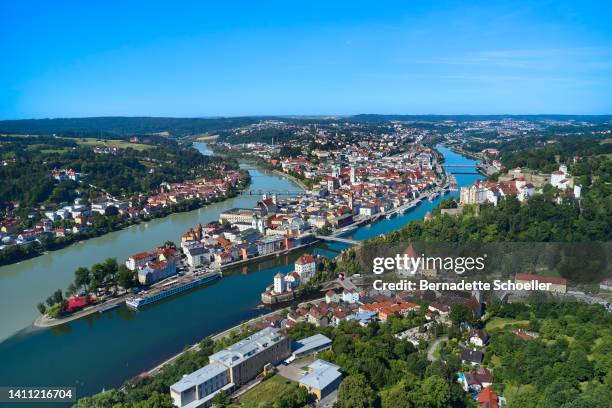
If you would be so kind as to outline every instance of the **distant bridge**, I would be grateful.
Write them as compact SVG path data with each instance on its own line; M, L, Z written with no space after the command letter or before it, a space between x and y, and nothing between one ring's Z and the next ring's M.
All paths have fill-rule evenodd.
M478 169L478 164L474 165L468 164L443 164L442 166L445 168L450 169L453 174L479 174ZM461 170L459 171L455 171L451 169L459 169ZM464 170L461 169L466 169Z
M360 243L359 241L349 239L336 236L315 235L315 238L326 241L331 241L343 243L350 245L356 245Z
M241 195L280 195L293 196L301 194L304 194L304 191L298 190L269 190L255 189L243 191L242 190Z

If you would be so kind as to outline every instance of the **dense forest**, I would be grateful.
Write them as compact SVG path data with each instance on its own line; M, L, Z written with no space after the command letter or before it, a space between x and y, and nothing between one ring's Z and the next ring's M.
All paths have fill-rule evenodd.
M146 134L167 132L172 136L179 137L211 132L215 132L221 129L248 125L266 118L260 117L203 118L174 118L152 117L91 117L87 118L32 119L16 120L8 120L0 121L0 133L32 134L41 135L62 134L66 133L81 136L85 134L90 135L106 135L110 138L123 135Z
M605 155L612 154L612 143L604 141L603 138L599 138L580 136L569 136L552 143L547 143L542 147L535 149L524 141L516 141L503 147L501 151L501 162L508 168L523 167L544 172L549 173L557 169L560 163L570 164L574 163L574 158L582 158L586 156Z
M496 324L490 324L491 339L484 362L494 371L495 388L505 392L510 408L562 407L566 408L605 407L612 398L612 316L600 306L574 302L554 302L544 297L534 296L527 304L492 304L488 312L489 320L503 319L505 326L493 329ZM529 341L521 340L512 333L512 328L520 328L540 334L536 339Z
M574 202L568 202L558 205L542 196L536 196L523 205L513 196L504 200L496 207L489 205L482 205L477 216L469 212L458 217L446 216L435 217L429 221L412 222L400 230L389 234L384 240L391 241L410 241L415 240L464 243L469 242L544 242L609 241L612 237L612 201L609 190L605 193L596 191L585 198L582 211Z

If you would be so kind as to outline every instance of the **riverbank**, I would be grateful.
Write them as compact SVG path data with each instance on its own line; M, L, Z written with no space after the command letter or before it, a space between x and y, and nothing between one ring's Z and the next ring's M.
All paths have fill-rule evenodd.
M154 220L162 219L174 214L178 214L203 208L209 205L235 197L248 188L251 181L247 179L245 183L237 188L237 191L223 197L219 196L214 201L190 200L185 200L176 205L166 207L160 212L135 220L128 220L113 226L111 229L102 231L98 233L76 233L57 242L53 241L42 248L40 241L36 241L26 244L8 246L0 251L0 267L15 264L48 254L52 252L64 249L81 242L104 236L113 232L121 231L134 226L145 224ZM5 255L11 251L22 251L21 255Z
M210 336L212 340L216 342L228 336L233 332L239 331L245 326L251 325L266 318L280 313L280 310L275 310L268 313L257 316L247 321L244 321L217 334ZM199 350L199 342L188 347L181 352L169 358L143 374L148 375L154 375L167 365L175 361L187 352ZM302 307L309 303L317 303L325 300L325 297L306 301L298 304L298 307ZM205 340L203 339L199 341Z
M304 182L297 178L291 175L281 171L275 169L271 169L272 172L282 177L284 177L290 180L296 184L302 189L306 192L310 191L310 187L307 186Z
M250 196L246 191L253 189L269 190L281 186L288 191L298 189L293 183L270 176L263 177L262 171L241 165L241 169L249 171L254 177L241 188L241 194L232 194L220 200L210 202L188 210L164 214L164 217L153 218L145 222L133 223L128 226L51 251L0 268L0 304L3 309L12 311L4 315L0 327L0 341L17 332L32 325L40 316L35 306L59 288L63 290L74 280L74 271L81 266L103 261L109 258L125 259L135 253L148 250L163 243L159 237L178 242L185 231L197 224L217 220L220 213L234 207L254 207L259 196ZM196 148L205 150L205 144L196 143Z
M48 328L68 323L95 313L104 313L100 311L115 305L121 305L129 295L129 293L127 293L106 301L89 306L68 316L57 318L50 318L46 315L41 315L34 321L33 326L39 328Z
M34 323L34 327L52 327L64 324L90 315L97 312L101 309L124 302L129 295L128 293L88 307L71 315L55 319L42 315L37 318ZM384 217L391 217L409 210L417 206L427 198L431 197L436 192L429 192L403 205L383 213L357 220L353 223L342 228L333 231L330 237L336 237L349 232L358 227L374 223ZM221 266L219 270L223 271L242 266L254 264L263 261L267 259L289 254L295 251L302 250L319 243L322 239L314 238L308 243L258 256L251 258L232 262ZM165 282L163 281L151 286L151 289L155 289ZM172 295L165 299L171 300Z
M87 307L68 316L57 318L51 318L46 315L41 315L34 321L33 326L39 328L48 328L68 323L88 316L94 313L98 313L102 310L112 306L118 305L124 302L130 296L134 295L128 292L117 297L114 297ZM222 271L262 261L267 259L289 254L292 252L305 249L320 242L319 240L315 239L307 244L300 245L287 249L272 252L268 254L258 256L244 260L232 262L221 266L218 270ZM167 279L151 286L150 289L154 289L166 283Z
M223 157L232 158L241 161L254 164L254 166L263 168L276 174L280 176L288 179L297 185L303 190L307 192L311 190L311 188L305 184L305 182L294 176L274 168L268 163L261 159L255 157L244 155L240 153L232 152L231 154L226 152L228 151L217 147L210 147L211 151L216 155Z
M458 147L454 145L448 146L448 148L455 153L475 160L482 161L482 157L479 155L475 153L467 151Z

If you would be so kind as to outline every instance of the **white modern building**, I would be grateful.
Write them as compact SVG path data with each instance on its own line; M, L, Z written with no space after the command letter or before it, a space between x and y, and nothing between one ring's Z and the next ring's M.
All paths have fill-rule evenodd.
M216 363L211 363L190 374L185 376L179 381L170 387L170 393L174 405L178 407L197 406L197 407L206 406L211 403L215 395L222 390L230 390L235 385L229 381L229 370L224 365Z
M211 405L215 395L223 390L230 391L235 387L240 387L261 373L265 365L270 364L275 365L289 356L291 347L289 338L280 334L279 329L268 327L214 354L209 357L209 364L184 377L170 387L170 394L174 405L180 408L192 408L207 407Z
M258 212L252 209L238 208L234 208L224 212L220 214L219 219L221 223L225 221L231 224L236 223L245 223L252 224L257 218Z

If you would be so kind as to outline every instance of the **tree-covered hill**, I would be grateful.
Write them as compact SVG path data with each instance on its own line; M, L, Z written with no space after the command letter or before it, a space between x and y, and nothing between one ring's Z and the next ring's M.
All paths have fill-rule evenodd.
M30 134L45 135L57 134L78 136L89 135L109 138L113 137L167 132L172 136L178 137L217 131L225 128L243 126L253 123L264 118L245 117L225 118L173 118L151 117L90 117L86 118L31 119L0 121L0 133Z

